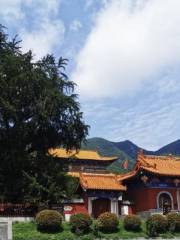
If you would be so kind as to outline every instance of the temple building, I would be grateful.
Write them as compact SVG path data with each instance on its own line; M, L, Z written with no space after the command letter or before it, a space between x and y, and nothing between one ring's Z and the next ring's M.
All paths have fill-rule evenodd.
M120 211L119 203L122 199L123 192L126 190L126 187L122 185L118 178L118 176L107 171L107 167L119 158L115 157L105 157L101 156L98 152L94 151L80 150L79 152L73 151L68 152L64 149L52 149L48 152L52 155L58 158L64 163L67 163L69 167L69 174L75 177L79 177L79 184L77 192L81 197L81 199L76 199L69 201L65 204L65 217L67 221L71 214L78 212L87 212L92 216L96 218L102 213L108 211L114 213L118 215L120 214L119 209Z
M165 214L170 211L180 211L180 157L173 157L172 155L164 156L158 156L144 155L142 151L138 155L136 163L132 171L124 175L120 175L118 178L127 188L126 192L123 196L124 201L129 201L129 212L137 214L145 215L150 214L156 212Z
M74 176L79 176L79 173L83 172L92 173L108 173L107 171L107 167L112 164L112 163L118 159L117 157L103 157L96 151L85 150L81 150L77 152L74 150L67 152L65 149L59 148L56 149L51 149L50 148L49 153L55 157L56 157L62 160L60 161L68 164L69 172L70 172L72 176L74 173Z
M163 156L157 156L145 155L141 150L138 155L136 163L130 172L123 174L115 174L107 172L107 167L119 158L115 157L102 157L95 151L80 150L79 152L73 151L67 152L63 149L55 149L50 151L51 154L68 163L69 167L69 173L73 176L78 177L79 181L77 192L81 197L81 199L75 199L65 204L65 218L68 220L71 214L79 212L86 212L96 218L102 213L108 211L118 215L139 214L146 216L156 212L164 214L168 213L170 211L180 211L180 158L171 156L173 155Z

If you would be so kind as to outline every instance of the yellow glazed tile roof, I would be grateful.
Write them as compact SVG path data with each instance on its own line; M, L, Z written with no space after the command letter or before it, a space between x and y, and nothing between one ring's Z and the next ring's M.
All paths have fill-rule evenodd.
M140 167L145 170L150 172L162 175L175 176L180 176L180 158L174 157L172 155L166 156L152 156L144 155L139 157Z
M119 181L124 181L122 180L128 179L135 176L137 172L136 170L133 170L131 171L121 175L118 175L117 177Z
M98 152L89 150L81 150L77 152L75 151L77 150L72 150L67 152L66 149L61 148L57 148L55 149L51 149L49 150L49 154L54 156L56 157L63 158L67 159L72 158L83 160L88 160L105 161L112 161L117 159L117 157L104 157L100 156Z
M121 175L118 176L118 179L122 181L123 180L130 178L136 175L138 171L142 169L154 174L168 176L180 176L180 157L175 157L171 155L164 156L144 155L142 152L138 154L138 156L137 161L133 169L133 170L128 173Z
M118 180L116 175L112 174L96 174L84 173L80 173L80 183L83 188L88 189L105 190L112 190L125 191L126 189L126 187L121 184Z

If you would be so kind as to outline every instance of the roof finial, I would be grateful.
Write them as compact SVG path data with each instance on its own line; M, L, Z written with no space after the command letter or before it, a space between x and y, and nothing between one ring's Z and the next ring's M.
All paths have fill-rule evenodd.
M143 149L141 147L138 152L138 155L144 155Z
M144 156L143 149L140 148L137 155L137 161L140 161L143 157Z

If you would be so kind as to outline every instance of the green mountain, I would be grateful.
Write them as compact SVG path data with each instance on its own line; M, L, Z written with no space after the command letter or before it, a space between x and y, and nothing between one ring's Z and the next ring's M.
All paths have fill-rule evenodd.
M126 160L128 160L128 170L129 170L133 167L134 163L134 159L121 150L117 147L116 147L114 143L102 138L92 138L87 140L86 144L83 144L82 149L89 150L95 150L99 152L102 156L117 156L119 159L109 166L108 170L114 172L120 173L125 171L122 167L123 162Z
M180 140L177 140L155 151L149 151L145 149L143 149L143 152L148 155L166 155L171 154L177 156L179 156L180 154ZM140 150L140 147L139 147L130 141L129 140L125 140L127 141L117 142L112 143L119 149L124 152L128 155L134 159L136 159L138 151Z
M157 155L165 155L170 154L179 156L180 154L180 140L177 140L161 148L154 153Z
M136 145L132 142L128 140L124 140L126 141L118 142L113 142L114 145L119 149L124 152L132 158L135 159L137 158L137 155L140 149L142 149L145 154L150 155L154 155L156 152L145 150L147 149L143 149Z
M125 171L122 166L123 162L128 159L128 170L132 169L133 166L136 160L138 151L140 150L140 147L128 140L120 142L111 142L105 139L96 137L94 138L88 139L86 144L83 144L82 148L85 149L92 150L96 150L103 156L117 156L119 159L112 164L111 165L108 169L110 171L120 173ZM165 155L169 154L176 155L180 155L180 140L177 140L163 147L156 151L150 151L143 149L143 150L145 154L156 155Z

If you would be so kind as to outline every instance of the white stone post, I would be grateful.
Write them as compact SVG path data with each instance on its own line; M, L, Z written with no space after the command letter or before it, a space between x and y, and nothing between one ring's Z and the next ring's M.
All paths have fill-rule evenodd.
M12 221L8 221L8 240L12 240L13 239L12 234Z
M118 200L117 198L111 198L111 213L113 213L117 215L118 216L119 215L119 211Z
M92 202L91 197L88 197L88 211L89 215L92 215Z
M88 212L91 217L92 214L92 201L98 199L95 197L88 197Z
M129 206L127 205L122 205L121 208L121 215L128 215L129 213Z
M6 222L0 222L0 240L12 240L12 221L8 221Z
M177 190L177 203L178 211L180 211L180 190L178 188Z

